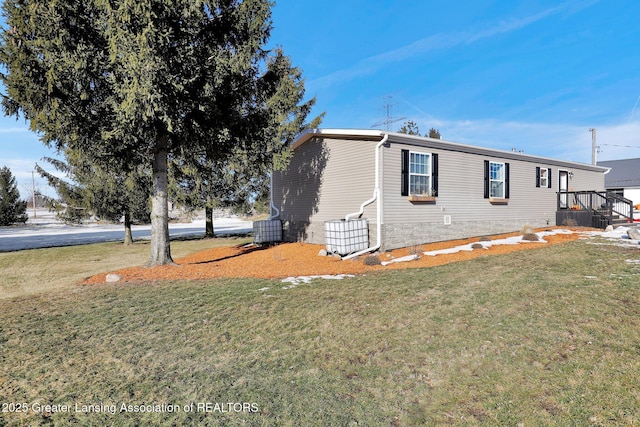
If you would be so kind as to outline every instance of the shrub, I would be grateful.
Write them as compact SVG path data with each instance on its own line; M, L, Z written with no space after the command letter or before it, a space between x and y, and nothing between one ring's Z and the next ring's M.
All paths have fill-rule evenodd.
M475 243L471 245L471 248L474 249L481 249L485 247L481 244L479 243Z
M417 243L415 243L408 247L408 250L409 254L415 255L417 254L421 254L423 251L422 245Z
M364 265L368 265L370 266L377 265L381 265L381 261L379 257L376 255L369 255L365 257L363 261Z
M521 232L523 235L530 234L534 233L534 229L530 226L531 225L525 224L522 229Z
M572 218L567 218L563 221L562 225L569 227L575 227L578 225L576 220Z
M525 233L522 238L522 240L531 241L539 241L539 238L537 234L533 233Z

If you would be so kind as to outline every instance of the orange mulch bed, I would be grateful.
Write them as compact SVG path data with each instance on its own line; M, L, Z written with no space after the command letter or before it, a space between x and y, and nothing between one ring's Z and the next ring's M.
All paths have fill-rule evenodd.
M172 265L149 268L141 267L128 268L112 272L121 276L121 282L136 282L162 280L186 280L209 279L223 277L252 277L273 279L290 277L347 274L360 274L373 271L408 268L430 267L480 257L541 248L555 244L576 240L583 236L580 232L588 229L573 229L573 234L559 234L543 237L548 243L536 242L513 245L497 245L484 249L432 256L423 255L417 260L390 264L386 266L376 265L370 266L364 264L363 257L345 261L329 256L322 257L317 254L325 246L300 243L284 243L279 245L266 247L227 247L210 249L176 260L176 265ZM420 252L433 251L478 242L480 237L420 245ZM410 249L405 248L379 254L381 261L387 261L410 254ZM108 272L85 279L81 284L92 284L105 283ZM510 233L491 237L491 240L520 235L522 233Z
M547 243L536 242L513 245L497 245L484 249L431 256L422 256L417 260L390 264L386 266L377 265L371 266L363 264L363 259L343 260L329 256L320 257L317 253L325 247L321 245L298 243L287 243L266 247L227 247L208 249L177 260L175 265L149 268L141 267L128 268L112 272L121 276L121 282L136 282L160 280L188 280L207 279L227 277L282 278L297 276L359 274L374 271L394 269L429 267L485 256L542 248L550 244L557 244L575 240L582 237L581 232L589 229L573 229L573 234L560 234L543 237ZM480 237L420 245L420 252L450 248L479 241ZM410 249L405 248L379 254L381 261L387 261L410 254ZM85 279L81 284L92 284L105 283L107 272ZM522 233L510 233L491 237L491 240L520 235Z

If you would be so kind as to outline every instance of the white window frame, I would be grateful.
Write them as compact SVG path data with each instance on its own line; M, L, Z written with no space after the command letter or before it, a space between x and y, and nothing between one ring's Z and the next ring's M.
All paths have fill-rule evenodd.
M548 179L549 179L548 175L549 169L545 167L540 167L540 174L539 178L540 182L539 188L547 188L549 187L549 183Z
M504 162L499 162L489 161L489 197L496 199L505 199L506 183L506 166ZM501 170L502 179L493 179L493 177L494 165L500 165L500 168L496 170ZM501 194L494 194L494 187L493 183L502 183L502 190Z
M431 171L432 165L432 153L417 152L411 151L409 153L409 195L425 195L432 196L432 175L431 177L432 169ZM427 188L426 192L415 192L416 184L413 179L413 177L425 177L427 181ZM413 166L420 163L413 162L414 156L421 156L422 158L426 158L425 173L419 172L414 172Z

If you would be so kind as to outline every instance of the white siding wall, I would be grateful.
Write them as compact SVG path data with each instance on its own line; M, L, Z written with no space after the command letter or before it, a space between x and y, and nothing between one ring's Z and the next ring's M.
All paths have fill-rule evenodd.
M285 222L285 238L289 240L304 240L315 243L324 243L324 221L342 219L348 214L358 212L362 203L372 197L374 186L374 149L378 141L318 139L307 141L297 149L286 171L274 173L274 202L281 212L280 218ZM368 218L373 224L376 214L376 207L375 203L365 209L363 218Z
M498 218L521 219L536 218L540 220L554 220L556 208L556 193L558 189L558 167L537 163L498 158L458 152L406 146L399 144L394 144L384 152L384 223L443 222L443 215L451 215L453 221L475 221L494 220ZM435 203L413 203L400 193L401 181L401 149L408 149L419 152L437 153L439 164L439 181L438 196ZM484 198L484 160L510 163L510 197L507 205L494 205ZM602 174L587 172L583 174L576 172L570 186L579 185L583 190L585 185L590 189L597 189L603 186ZM536 167L551 168L552 188L536 188Z
M560 169L573 172L573 176L569 181L569 190L601 190L605 187L603 173L551 165L528 158L510 159L395 143L384 150L384 179L383 190L384 210L383 219L384 249L450 239L521 230L524 226L541 227L555 224ZM434 203L416 203L401 195L401 149L438 155L438 195ZM484 160L509 163L510 196L506 204L493 204L484 197ZM536 187L536 167L550 168L552 188ZM451 224L445 225L445 216L450 216Z
M325 140L325 144L328 149L330 158L325 171L318 213L312 217L314 221L324 221L344 218L348 214L358 212L362 203L372 197L375 184L374 179L375 141L341 140ZM375 203L365 207L363 218L375 219Z
M499 153L488 155L441 148L428 148L420 144L393 142L381 148L383 223L382 229L384 249L434 241L519 230L526 225L537 227L555 224L556 204L560 169L574 173L569 182L569 191L604 190L604 176L602 172L579 169L577 165L557 165L527 156L508 153L508 158L500 158ZM298 147L287 170L274 173L274 200L285 226L285 238L291 240L304 240L314 243L324 243L324 221L344 218L347 214L357 212L364 201L372 197L374 186L375 152L376 140L351 140L314 138ZM438 154L439 166L438 196L434 203L413 203L401 194L401 149L419 152ZM507 204L492 204L484 196L484 159L510 163L510 196ZM551 168L552 188L536 188L536 167ZM376 202L366 208L363 217L369 220L371 241L375 234ZM444 216L451 216L451 225L444 225Z

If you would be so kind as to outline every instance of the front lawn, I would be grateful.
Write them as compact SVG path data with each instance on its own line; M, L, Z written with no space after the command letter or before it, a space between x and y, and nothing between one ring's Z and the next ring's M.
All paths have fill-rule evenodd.
M409 426L436 425L634 425L640 422L640 270L638 250L578 241L529 251L522 251L430 268L377 272L341 280L318 280L291 288L277 280L229 279L64 287L53 293L41 292L0 300L0 415L0 425L271 425L284 426L325 425ZM16 412L16 405L25 404L26 412Z

